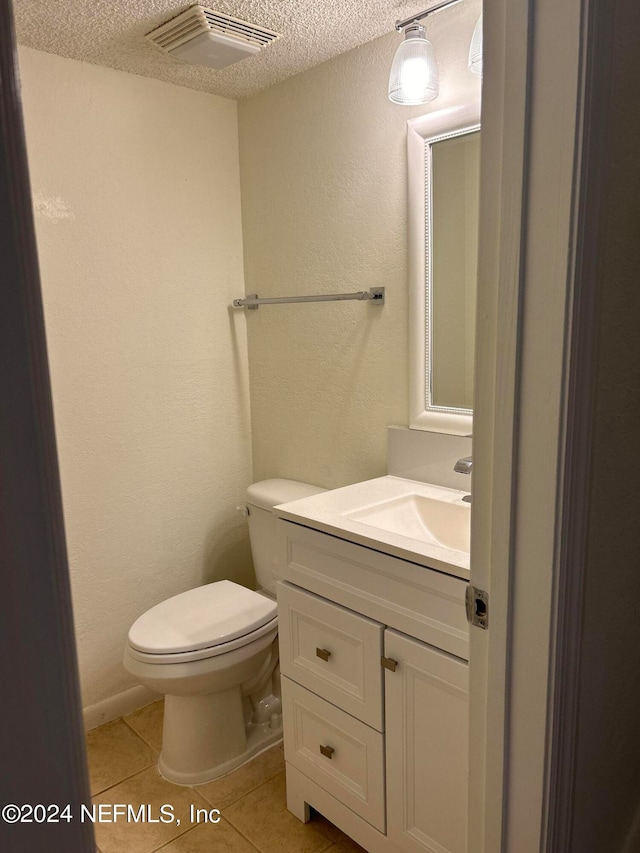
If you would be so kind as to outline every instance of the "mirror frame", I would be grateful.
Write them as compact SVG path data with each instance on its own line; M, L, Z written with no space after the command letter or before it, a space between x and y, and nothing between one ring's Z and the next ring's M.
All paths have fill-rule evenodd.
M407 146L408 178L409 320L409 428L459 435L471 435L473 426L473 410L433 406L431 396L431 369L430 338L431 306L430 229L430 176L427 165L431 145L437 141L480 130L480 100L475 100L434 112L408 121Z

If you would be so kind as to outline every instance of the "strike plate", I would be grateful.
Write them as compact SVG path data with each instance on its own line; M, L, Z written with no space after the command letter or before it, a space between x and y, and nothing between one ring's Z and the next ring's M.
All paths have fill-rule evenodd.
M488 628L488 619L489 599L488 592L469 585L466 590L465 597L466 612L467 620L471 625L486 629Z

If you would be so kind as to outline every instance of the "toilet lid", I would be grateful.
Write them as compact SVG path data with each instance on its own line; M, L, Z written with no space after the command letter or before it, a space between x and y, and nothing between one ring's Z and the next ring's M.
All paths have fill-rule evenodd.
M225 580L213 583L184 592L158 604L139 617L129 630L128 643L137 650L153 654L167 654L193 651L226 643L252 632L274 619L278 608L275 601L230 581Z

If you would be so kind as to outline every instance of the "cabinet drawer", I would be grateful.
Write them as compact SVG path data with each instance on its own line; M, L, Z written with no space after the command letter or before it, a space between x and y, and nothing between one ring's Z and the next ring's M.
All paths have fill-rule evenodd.
M280 520L278 524L280 543L280 577L324 597L468 661L468 626L466 621L465 596L467 581L286 521Z
M385 832L385 813L383 735L359 721L287 678L282 677L282 688L285 760L296 768L381 832Z
M278 583L278 598L280 659L282 673L325 699L378 730L383 731L382 669L380 663L383 639L383 626L374 621L287 584Z

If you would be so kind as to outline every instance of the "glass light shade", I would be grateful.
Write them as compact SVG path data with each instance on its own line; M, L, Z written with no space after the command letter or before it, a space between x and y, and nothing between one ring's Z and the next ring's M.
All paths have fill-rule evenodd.
M483 42L482 13L475 26L470 46L468 64L469 71L477 77L482 77L483 73Z
M388 95L392 102L403 105L414 105L423 104L436 98L439 91L439 75L433 45L427 40L422 25L410 25L405 31L405 37L396 52L390 73Z

